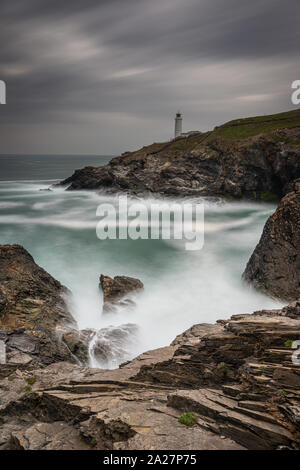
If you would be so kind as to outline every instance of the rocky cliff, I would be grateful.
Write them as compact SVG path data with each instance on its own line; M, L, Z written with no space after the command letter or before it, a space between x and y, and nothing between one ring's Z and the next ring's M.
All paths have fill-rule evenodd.
M256 312L249 315L235 315L230 319L213 325L205 324L196 325L175 339L169 347L148 351L120 368L112 371L86 368L68 363L53 364L43 369L16 371L0 380L1 399L0 418L0 448L7 449L221 449L298 449L300 445L300 367L296 350L292 349L293 341L300 338L300 303L296 302L281 310Z
M76 171L73 175L62 182L69 190L87 189L113 191L125 191L131 194L140 194L151 193L174 196L221 196L229 198L243 198L262 200L272 200L279 199L286 193L289 183L300 176L300 110L271 116L243 119L227 123L210 132L177 139L170 142L159 143L144 147L136 152L128 152L110 161L108 165L101 167L87 167Z
M288 194L283 198L274 214L270 217L265 225L262 236L249 261L243 275L244 279L249 282L257 288L276 298L282 299L290 301L300 298L300 233L299 229L300 225L300 180L298 179L290 185Z
M6 345L8 363L23 365L41 363L47 364L61 360L74 360L68 348L60 339L59 329L72 326L76 328L76 323L68 310L64 297L68 294L68 290L44 270L35 263L31 255L21 245L0 245L0 340L4 341Z
M0 449L120 449L213 450L242 449L300 449L300 352L297 348L300 338L299 247L299 209L300 205L299 160L300 127L294 124L300 113L294 112L271 120L267 117L230 123L208 134L157 145L118 157L105 167L80 170L63 183L70 185L70 189L96 189L106 187L112 190L147 191L168 194L199 194L268 199L286 194L274 214L267 222L261 239L248 263L244 277L257 287L276 297L294 301L282 309L235 315L214 324L197 324L173 340L170 346L146 352L115 370L93 369L75 364L76 356L87 362L87 344L95 332L88 330L78 331L64 299L69 291L37 265L27 251L18 245L0 245L0 340L5 341L8 362L0 366ZM131 278L102 276L101 283L106 301L119 301L125 292L143 287L140 281ZM109 331L112 336L127 341L130 324L125 331ZM100 333L94 353L105 357L109 352L102 347ZM257 135L257 128L265 133Z
M74 353L87 356L86 344L92 332L77 330L62 296L67 294L66 289L35 263L30 255L19 245L5 245L0 247L1 298L0 339L6 343L8 363L0 365L0 449L250 449L300 449L300 357L297 347L300 337L300 300L282 309L235 315L228 320L220 320L215 324L197 324L177 337L170 346L146 352L115 370L92 369L74 364ZM289 192L282 204L294 200ZM296 183L293 191L297 194L298 188ZM280 217L273 222L280 225Z

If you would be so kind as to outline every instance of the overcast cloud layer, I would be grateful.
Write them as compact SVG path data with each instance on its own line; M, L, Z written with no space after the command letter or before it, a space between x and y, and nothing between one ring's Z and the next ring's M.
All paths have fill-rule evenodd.
M173 133L173 120L175 112L180 109L184 116L184 130L206 130L233 118L284 111L293 108L290 97L292 80L300 79L300 0L63 0L2 0L0 8L0 78L7 83L7 105L0 105L1 153L21 153L116 154L150 143L169 139Z

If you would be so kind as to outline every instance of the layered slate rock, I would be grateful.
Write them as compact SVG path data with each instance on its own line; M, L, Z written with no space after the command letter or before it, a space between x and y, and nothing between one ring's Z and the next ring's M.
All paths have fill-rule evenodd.
M70 190L90 189L94 190L103 189L110 192L124 191L130 194L142 194L153 193L170 196L219 196L239 199L243 197L256 200L278 200L285 194L290 183L295 179L300 177L300 127L277 129L273 131L252 136L251 129L247 138L227 139L220 136L235 132L236 127L240 128L237 135L243 135L243 129L250 123L238 122L224 126L223 135L219 130L169 142L159 143L144 147L136 152L127 152L111 160L107 165L100 167L86 167L79 170L61 183ZM256 124L253 133L258 133ZM291 122L287 121L287 127L291 127ZM260 128L265 129L263 121ZM275 123L281 122L278 117Z
M31 255L21 245L0 245L0 339L6 343L7 361L17 364L27 364L31 362L42 362L46 364L68 359L72 360L69 350L59 338L58 328L67 325L77 326L67 307L64 297L68 294L68 290L43 269L35 263Z
M196 325L177 337L170 346L147 352L116 370L91 369L65 363L55 364L33 371L19 371L0 380L0 398L1 403L0 414L0 449L26 448L31 449L43 448L52 449L68 448L127 449L261 449L300 448L300 364L294 360L297 350L293 349L293 340L300 339L300 301L279 310L261 311L250 314L235 315L228 320L223 320L214 325L204 324ZM186 412L193 413L196 423L190 428L177 420ZM61 439L61 428L70 436L64 445ZM39 430L43 430L43 436L38 435ZM29 382L32 389L28 391Z
M126 276L116 276L113 278L101 274L99 287L103 290L103 311L112 311L114 306L127 306L133 303L130 297L130 294L142 290L144 287L143 283L138 279Z
M265 225L262 236L251 257L246 267L243 277L255 287L276 298L291 301L300 298L300 178L290 185L290 192L281 200L279 205L275 212L268 220Z

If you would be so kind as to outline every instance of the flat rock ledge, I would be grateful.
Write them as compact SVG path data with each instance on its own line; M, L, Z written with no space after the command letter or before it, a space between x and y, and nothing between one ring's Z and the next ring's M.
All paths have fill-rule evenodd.
M170 450L205 449L300 449L300 366L297 360L297 350L293 348L293 340L300 340L300 300L280 310L260 311L249 314L235 315L228 320L221 320L214 325L208 324L196 325L177 337L170 346L146 352L115 370L92 369L65 362L54 364L34 370L16 370L12 373L3 366L0 384L0 449L166 449ZM193 412L197 422L191 428L177 421L184 412Z

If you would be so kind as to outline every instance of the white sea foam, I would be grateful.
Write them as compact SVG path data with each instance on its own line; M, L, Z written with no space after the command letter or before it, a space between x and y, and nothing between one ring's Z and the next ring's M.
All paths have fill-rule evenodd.
M117 205L117 195L99 194L91 192L67 192L59 187L50 192L38 190L48 185L38 182L22 182L13 187L0 183L1 196L5 192L1 204L8 204L9 214L0 213L0 243L21 243L29 250L39 264L72 290L73 296L70 308L78 323L79 328L100 328L117 327L123 324L132 323L138 325L138 338L127 347L126 357L151 349L169 344L175 336L194 324L201 322L213 322L218 319L228 317L233 314L250 312L263 308L275 308L281 305L251 289L241 281L241 275L249 257L259 239L266 219L276 209L273 205L242 202L236 203L205 200L205 239L204 248L197 252L186 252L181 241L151 240L111 240L101 241L97 239L95 230L97 222L96 209L99 202L109 202ZM135 297L136 306L132 309L119 309L116 313L102 315L102 294L99 288L99 277L101 273L112 276L127 275L141 279L146 289ZM146 198L145 203L150 206L153 201L164 204L160 198ZM203 198L192 198L190 202L203 201Z
M12 209L17 207L21 207L24 206L24 203L20 202L6 201L0 201L0 210L3 209Z

